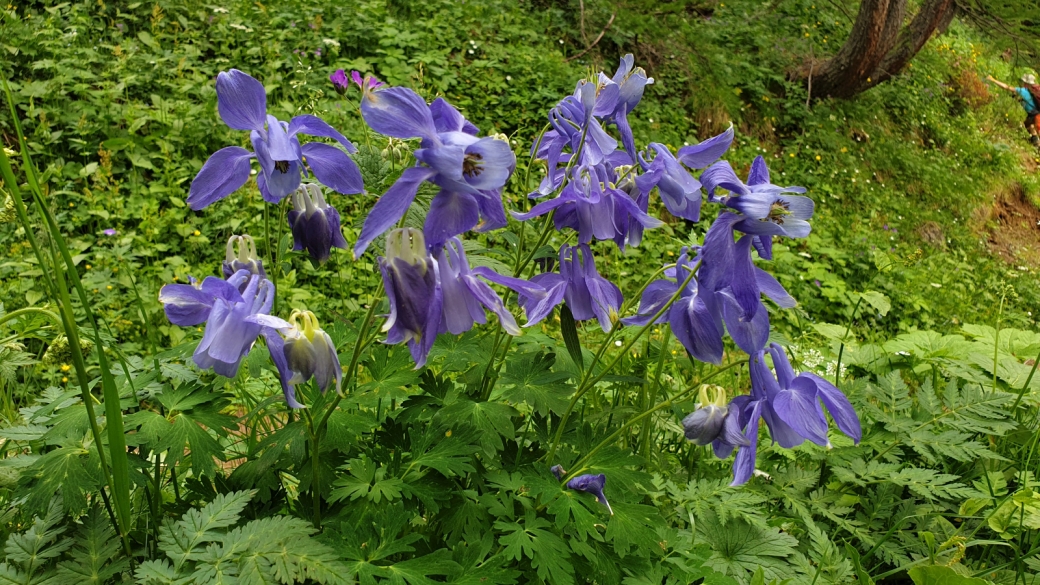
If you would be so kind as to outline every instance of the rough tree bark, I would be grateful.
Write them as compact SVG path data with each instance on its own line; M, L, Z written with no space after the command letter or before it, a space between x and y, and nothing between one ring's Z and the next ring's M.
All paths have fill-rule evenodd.
M863 0L849 37L836 55L819 64L813 64L799 74L811 83L812 97L848 98L901 72L935 32L948 26L955 11L954 0L925 0L909 24L903 28L907 10L907 0Z

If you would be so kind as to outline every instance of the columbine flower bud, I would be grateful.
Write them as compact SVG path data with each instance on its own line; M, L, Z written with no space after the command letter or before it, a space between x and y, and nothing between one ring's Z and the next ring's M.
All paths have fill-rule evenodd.
M682 423L685 431L685 437L695 445L704 446L709 444L719 437L723 430L728 412L726 405L724 389L714 386L714 400L709 400L708 391L709 385L703 385L700 389L698 406L696 410L683 419Z
M386 256L378 259L390 305L390 312L382 330L388 334L386 343L393 344L408 342L413 359L418 367L423 366L437 334L442 314L442 292L438 262L430 256L421 230L410 228L391 230L386 237Z
M246 270L251 274L259 275L263 279L267 277L262 262L258 257L254 239L248 235L232 235L227 242L225 260L222 266L222 271L226 280L240 270Z
M582 491L594 495L598 501L607 507L611 515L613 515L613 511L607 500L603 490L604 490L606 478L604 474L593 475L588 474L578 476L570 480L565 486L571 489Z
M315 184L303 184L295 191L292 198L294 209L288 212L288 221L293 233L294 250L299 251L306 250L314 261L322 263L328 260L332 246L346 250L348 244L342 235L340 225L340 216L337 210L325 201L320 187Z
M293 407L299 407L295 400L294 386L309 381L313 376L320 390L325 393L334 381L337 392L341 389L342 372L334 344L328 334L321 329L313 312L294 310L288 321L269 315L257 315L249 321L263 326L271 355L279 371L283 384L283 390ZM284 341L276 335L268 335L271 329L278 331L284 337Z

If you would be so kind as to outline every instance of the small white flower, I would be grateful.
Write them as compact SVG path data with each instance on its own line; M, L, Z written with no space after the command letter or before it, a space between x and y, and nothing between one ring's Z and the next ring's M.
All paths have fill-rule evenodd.
M506 81L511 81L512 79L510 75L508 75L505 77Z
M564 40L563 39L559 39L559 44L564 44Z
M333 39L329 39L327 38L322 41L325 45L333 47L338 48L340 47L340 43Z
M649 121L649 123L653 124L654 122L654 120L652 119L647 120Z
M229 11L228 9L221 7L216 7L213 9L214 13L228 13Z
M621 347L623 344L621 340L616 340L615 342L615 346L617 347Z
M473 49L469 49L471 50L468 50L468 54L470 54L470 55L474 54L474 50Z
M942 286L941 284L937 283L930 283L931 286L935 288L941 288Z

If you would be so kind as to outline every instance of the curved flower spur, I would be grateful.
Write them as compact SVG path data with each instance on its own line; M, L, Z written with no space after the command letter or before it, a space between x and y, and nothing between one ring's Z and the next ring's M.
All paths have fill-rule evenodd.
M242 71L232 69L218 74L216 85L219 114L224 123L232 129L249 131L254 153L237 146L227 146L210 156L192 182L187 202L191 209L200 210L236 191L248 181L251 169L250 159L257 158L261 168L256 180L262 196L268 203L278 203L298 187L309 166L310 170L321 183L343 194L354 194L363 192L363 181L357 164L343 151L329 144L312 142L301 145L298 135L302 134L334 139L349 152L357 152L356 147L339 132L318 117L307 114L296 116L286 123L267 113L266 91L261 83Z

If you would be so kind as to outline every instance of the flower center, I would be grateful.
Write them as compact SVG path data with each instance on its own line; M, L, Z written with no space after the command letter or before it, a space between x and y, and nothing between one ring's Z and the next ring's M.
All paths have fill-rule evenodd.
M287 161L275 161L274 165L277 170L284 174L288 172L290 163Z
M478 152L464 155L463 166L463 173L467 178L472 178L480 175L483 169L482 156Z
M789 203L781 200L776 200L771 207L768 219L779 225L783 225L784 221L784 216L790 215L789 207Z

